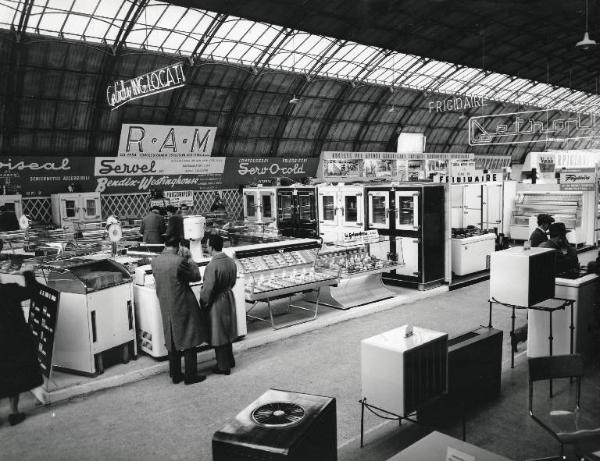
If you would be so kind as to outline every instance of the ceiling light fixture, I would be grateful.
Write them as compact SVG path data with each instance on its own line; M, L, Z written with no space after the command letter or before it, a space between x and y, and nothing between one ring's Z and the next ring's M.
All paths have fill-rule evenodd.
M301 101L300 100L299 98L298 98L294 95L293 96L289 101L289 104L296 104Z
M395 105L393 105L388 109L388 113L392 113L396 112L396 110Z
M586 0L586 30L584 34L584 36L582 40L576 43L576 47L580 48L584 50L588 50L597 45L595 40L590 39L588 31L588 0Z

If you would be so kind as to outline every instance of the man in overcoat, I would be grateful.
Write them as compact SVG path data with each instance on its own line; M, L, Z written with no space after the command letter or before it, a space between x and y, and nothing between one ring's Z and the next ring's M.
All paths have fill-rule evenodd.
M158 206L151 206L150 213L143 218L140 227L140 233L142 234L144 243L153 244L159 244L163 243L163 235L165 232L166 228L163 217L160 214L160 210Z
M539 214L537 217L537 221L538 227L534 230L530 236L530 241L531 247L538 247L542 243L548 240L547 232L551 224L555 221L553 217L547 214Z
M204 380L206 376L198 375L196 348L209 340L206 322L202 321L202 314L197 300L190 286L190 282L199 281L201 277L197 264L191 259L178 255L179 241L178 237L172 237L167 240L164 251L152 260L151 264L155 281L156 291L161 310L166 347L168 351L171 376L175 385L183 380L187 384L193 384ZM181 371L181 358L183 354L185 361L185 373L183 377Z
M237 336L236 306L234 295L232 290L236 282L237 270L235 262L222 252L223 238L214 234L208 237L208 250L212 257L206 268L200 296L200 301L202 308L208 311L210 330L210 344L215 350L217 365L212 371L218 374L230 374L231 368L236 367L232 349L232 342Z

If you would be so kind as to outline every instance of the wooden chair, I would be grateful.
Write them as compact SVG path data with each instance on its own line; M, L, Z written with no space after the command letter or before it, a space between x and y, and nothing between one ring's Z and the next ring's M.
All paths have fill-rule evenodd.
M564 445L571 445L575 447L575 451L582 456L600 449L600 418L596 415L591 415L580 408L581 386L581 379L583 375L583 362L580 354L530 358L528 361L529 369L529 416L560 443L560 457L544 458L544 460L557 459L566 459L564 455ZM576 391L575 406L574 410L553 410L544 416L537 417L533 409L534 383L537 381L557 379L562 378L575 378Z

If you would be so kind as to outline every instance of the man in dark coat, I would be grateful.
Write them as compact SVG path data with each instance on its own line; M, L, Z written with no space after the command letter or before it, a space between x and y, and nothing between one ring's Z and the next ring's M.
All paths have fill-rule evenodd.
M14 283L0 284L0 332L0 399L8 397L10 402L11 412L9 416L9 424L15 425L25 420L25 415L18 411L19 394L44 384L36 354L33 336L30 328L26 323L21 305L21 301L29 299L36 283L33 273L25 272L26 288Z
M565 223L560 222L550 224L549 229L550 239L544 242L539 245L540 248L553 248L556 252L556 260L555 273L558 274L579 269L579 262L576 250L568 243L566 234L571 231L566 229Z
M150 244L159 244L163 243L163 235L165 232L166 228L163 217L160 214L160 210L158 206L151 206L150 213L143 218L140 228L140 232L143 236L143 242Z
M20 226L17 218L15 213L7 209L6 205L2 205L0 208L0 231L12 231L19 230Z
M168 219L167 223L165 239L167 239L172 236L180 239L181 242L184 238L183 216L177 212L177 208L172 205L168 205L166 208Z
M236 305L234 295L232 290L236 282L237 270L235 262L222 252L223 240L219 235L213 234L208 237L207 247L212 258L205 270L203 284L200 295L200 301L202 308L208 311L210 328L210 344L215 350L217 365L213 370L214 373L229 375L231 368L236 367L232 349L232 342L237 336Z
M197 264L190 258L186 258L177 254L179 249L179 239L171 237L166 243L164 251L152 260L151 264L155 281L156 291L160 306L166 346L169 356L171 374L173 383L177 384L182 381L181 366L181 354L185 357L185 374L183 378L185 384L193 384L204 380L206 376L198 375L196 348L208 340L207 322L203 322L199 305L189 283L200 280L201 276Z
M537 218L537 222L538 226L532 233L529 239L532 247L537 247L543 242L548 240L547 232L551 223L555 222L553 217L547 214L539 214Z

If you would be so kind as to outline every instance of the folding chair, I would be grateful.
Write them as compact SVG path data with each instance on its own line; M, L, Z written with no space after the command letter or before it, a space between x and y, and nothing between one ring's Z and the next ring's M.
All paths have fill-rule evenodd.
M535 461L565 459L564 450L564 445L571 445L575 447L575 452L580 456L585 456L596 450L600 450L600 418L597 414L591 415L580 408L581 386L581 379L583 375L583 362L580 354L530 358L528 361L529 369L529 416L560 443L560 453L559 457L542 458ZM535 381L558 379L563 378L576 378L576 401L574 410L553 410L543 416L537 416L533 411L534 385Z

